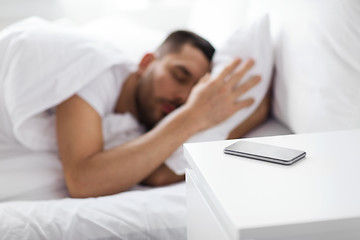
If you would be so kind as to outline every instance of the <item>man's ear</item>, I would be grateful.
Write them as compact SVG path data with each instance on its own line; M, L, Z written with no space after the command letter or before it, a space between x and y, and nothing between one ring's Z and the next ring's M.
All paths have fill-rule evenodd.
M148 53L144 55L140 62L138 66L138 71L140 74L144 72L145 70L150 64L152 62L155 60L155 55L152 53Z

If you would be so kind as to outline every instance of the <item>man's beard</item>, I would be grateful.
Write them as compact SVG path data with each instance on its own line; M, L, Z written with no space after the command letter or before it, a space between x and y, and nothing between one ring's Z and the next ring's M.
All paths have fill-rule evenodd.
M150 112L148 108L147 108L141 104L141 102L139 94L136 94L136 102L138 117L139 122L143 125L144 125L147 131L152 129L157 123L159 121L155 121L152 117Z
M154 99L153 92L154 90L152 85L153 81L153 76L152 72L145 75L140 79L135 91L135 99L137 111L138 120L141 124L145 126L146 130L148 131L155 127L167 114L164 113L156 118L155 114L155 104L170 104L177 108L183 104L179 101L170 101L164 98L160 98ZM144 84L146 83L150 83L150 85ZM149 88L151 89L144 89Z
M152 75L150 72L150 74L143 76L143 78L139 80L139 83L136 89L135 94L135 98L137 111L138 115L138 119L141 124L144 125L147 130L151 130L159 121L161 119L155 119L153 115L154 111L154 110L151 105L147 104L150 99L146 99L151 97L145 93L140 92L146 90L142 88L149 87L151 86L149 86L144 85L146 80L151 82ZM150 93L152 90L154 89L150 89Z

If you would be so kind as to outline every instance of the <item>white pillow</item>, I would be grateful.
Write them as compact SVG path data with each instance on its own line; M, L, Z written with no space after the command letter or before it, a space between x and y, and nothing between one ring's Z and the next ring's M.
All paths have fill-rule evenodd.
M225 139L234 127L235 127L251 115L260 104L268 90L270 85L273 66L273 55L272 44L269 26L269 17L266 15L259 18L247 25L236 30L234 34L228 39L222 48L215 53L213 63L212 76L218 75L223 69L227 65L236 57L240 58L245 62L246 60L251 58L255 60L255 65L244 77L241 81L240 84L247 80L252 76L257 75L261 75L262 81L255 87L242 96L240 99L245 99L252 96L255 100L255 103L250 107L239 111L233 116L221 124L209 130L207 130L217 134L218 139Z
M271 38L269 27L269 19L267 16L263 16L236 30L234 34L227 40L222 48L215 52L214 59L214 65L212 73L213 76L217 75L224 67L236 57L238 57L244 60L251 58L255 60L255 65L244 77L243 81L254 75L262 75L262 81L255 87L242 96L241 99L252 97L255 99L255 103L250 107L239 111L230 118L218 125L194 136L186 142L194 142L226 139L230 132L238 125L248 118L255 110L259 105L267 92L269 88L270 84L273 66L273 54ZM186 161L181 161L182 157L182 151L178 150L166 162L167 166L177 173L180 174L184 173L185 167L188 167Z
M343 1L339 0L297 0L293 1L282 1L270 11L271 20L274 25L275 33L274 43L276 47L276 76L274 84L274 90L273 111L276 117L288 126L295 133L322 131L330 131L360 128L360 1L356 0Z

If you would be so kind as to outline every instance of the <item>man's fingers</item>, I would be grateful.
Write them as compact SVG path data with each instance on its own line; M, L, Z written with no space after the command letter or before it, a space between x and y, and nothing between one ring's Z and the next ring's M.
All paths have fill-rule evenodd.
M255 101L253 98L249 98L249 99L242 100L238 102L235 103L235 105L236 111L237 111L244 108L250 107Z
M244 76L254 65L255 64L254 60L250 59L249 59L242 65L238 71L237 71L230 77L229 81L230 87L234 87Z
M237 111L244 108L250 107L255 101L253 98L249 98L244 100L238 101L237 102L238 97L242 95L249 90L259 83L261 81L261 77L259 75L255 75L257 76L254 76L244 83L238 87L234 90L233 95L235 98L235 107L236 111Z
M235 98L237 98L249 90L256 85L261 81L261 76L257 75L252 77L249 80L242 84L234 90L234 94Z
M224 83L225 78L231 74L241 62L241 59L235 58L237 59L235 59L228 65L224 68L217 78L218 79L220 83Z

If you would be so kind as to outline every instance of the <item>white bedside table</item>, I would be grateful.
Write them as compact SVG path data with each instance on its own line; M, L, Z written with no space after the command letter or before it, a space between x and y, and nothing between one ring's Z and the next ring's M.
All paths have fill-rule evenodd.
M232 140L201 143L190 143L184 145L185 155L192 168L186 174L188 214L188 220L187 224L189 240L215 239L268 240L360 240L360 130L350 131L282 136L246 139L251 141L303 150L307 152L306 158L290 166L286 166L223 154L223 148L239 140Z

